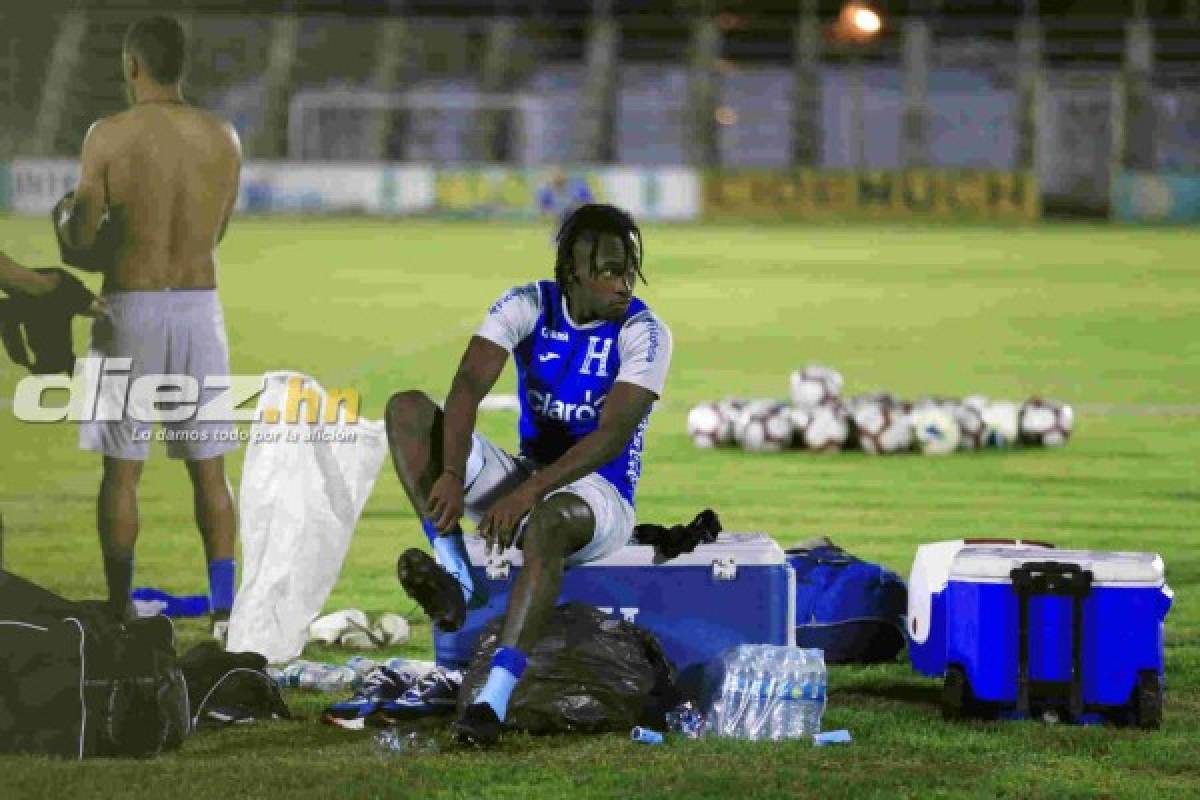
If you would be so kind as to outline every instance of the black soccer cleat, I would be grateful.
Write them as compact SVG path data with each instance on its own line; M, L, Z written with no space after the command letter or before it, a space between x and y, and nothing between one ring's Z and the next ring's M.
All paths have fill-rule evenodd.
M501 722L490 704L477 701L467 707L460 718L451 724L451 733L459 743L473 745L477 747L490 747L498 741L501 729Z
M435 559L419 549L411 548L400 555L397 564L397 577L407 594L418 603L437 627L444 631L451 632L459 630L464 623L466 614L466 603L460 583L438 564Z

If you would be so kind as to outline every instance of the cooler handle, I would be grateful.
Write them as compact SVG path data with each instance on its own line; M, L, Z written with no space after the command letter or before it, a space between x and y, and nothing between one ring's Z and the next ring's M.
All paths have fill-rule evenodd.
M1063 595L1072 597L1072 663L1069 692L1069 710L1073 718L1083 714L1082 661L1083 602L1091 587L1093 573L1073 563L1053 562L1028 562L1010 571L1013 588L1018 597L1019 613L1018 691L1017 712L1027 716L1030 708L1030 685L1028 627L1028 606L1032 596Z
M990 544L1009 545L1028 545L1053 549L1056 545L1038 540L1022 539L981 537L983 538L966 538L963 540L965 545L986 545Z

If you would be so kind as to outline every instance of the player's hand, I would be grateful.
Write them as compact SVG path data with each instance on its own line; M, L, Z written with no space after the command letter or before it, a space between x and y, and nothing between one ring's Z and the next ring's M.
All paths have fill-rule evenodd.
M462 480L457 476L448 472L443 472L433 485L428 499L426 516L440 532L446 533L457 523L462 516L465 504L464 497L465 492Z
M112 311L105 298L101 297L95 297L92 301L87 310L83 312L83 316L94 318L109 317Z
M61 281L60 275L52 273L29 271L26 284L21 287L27 294L34 297L47 295L56 289Z
M480 522L479 531L487 541L487 552L499 553L511 546L521 522L537 501L538 497L522 487L518 488L498 500L486 513Z

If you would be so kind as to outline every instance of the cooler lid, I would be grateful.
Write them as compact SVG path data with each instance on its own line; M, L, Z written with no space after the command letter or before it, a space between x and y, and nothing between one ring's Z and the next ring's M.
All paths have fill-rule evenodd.
M969 546L962 549L954 559L950 572L950 580L993 583L1010 581L1011 570L1029 562L1055 562L1075 564L1093 573L1093 585L1110 585L1160 587L1164 582L1164 564L1159 554L1146 552L1129 552L974 546Z
M769 534L761 532L730 532L719 534L716 543L698 545L691 553L685 553L658 565L666 567L702 566L710 568L715 560L731 560L735 566L777 566L785 563L784 551ZM587 563L587 567L600 566L614 567L649 566L654 564L654 547L647 545L629 544L608 557ZM490 560L485 554L485 542L481 536L469 535L464 537L471 563L484 564ZM509 548L499 556L511 566L523 565L523 555L518 548ZM498 557L492 555L490 561Z

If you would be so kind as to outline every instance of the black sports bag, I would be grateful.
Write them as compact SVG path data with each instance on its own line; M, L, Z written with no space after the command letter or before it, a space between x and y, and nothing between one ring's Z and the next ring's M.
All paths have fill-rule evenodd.
M0 752L40 753L79 759L89 756L151 756L180 747L189 729L189 701L184 677L176 661L173 625L168 618L159 616L122 623L114 619L102 603L69 601L0 569Z

